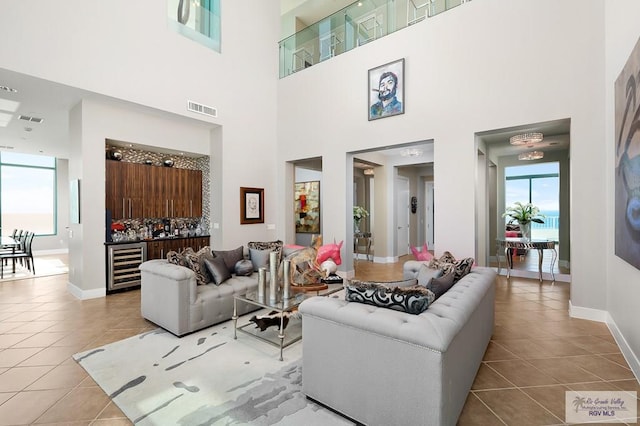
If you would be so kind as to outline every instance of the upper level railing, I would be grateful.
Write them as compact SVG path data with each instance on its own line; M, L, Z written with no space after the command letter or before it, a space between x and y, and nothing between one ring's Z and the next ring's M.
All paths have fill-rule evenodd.
M286 38L279 43L280 78L287 76L399 30L462 4L471 0L360 0Z

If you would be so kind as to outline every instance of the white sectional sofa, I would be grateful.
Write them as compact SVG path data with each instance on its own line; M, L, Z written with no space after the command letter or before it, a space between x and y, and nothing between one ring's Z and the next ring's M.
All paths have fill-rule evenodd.
M141 275L141 306L142 316L177 336L181 336L230 319L233 314L233 296L238 294L243 295L248 291L256 290L258 285L258 274L254 272L251 276L234 276L219 285L213 284L197 285L194 271L188 268L171 263L166 260L155 259L144 262L140 265ZM238 302L238 314L242 315L259 308L253 305Z
M303 391L309 397L356 421L369 425L455 425L460 414L493 332L495 287L496 272L488 268L474 268L418 316L389 309L327 297L314 297L303 302L299 309L303 319Z

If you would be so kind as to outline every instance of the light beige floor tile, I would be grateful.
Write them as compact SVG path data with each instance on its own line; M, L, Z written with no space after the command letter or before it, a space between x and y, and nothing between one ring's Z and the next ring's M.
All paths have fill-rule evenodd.
M61 389L53 390L20 392L7 401L0 405L0 425L32 424L39 417L65 395L69 391Z
M468 395L468 396L457 424L457 426L475 426L498 425L505 425L473 392Z
M487 365L496 371L506 379L518 387L529 386L550 385L559 383L556 379L542 372L527 362L522 360L509 360L505 361L487 362Z
M21 366L55 366L60 364L69 358L74 354L80 351L81 347L64 346L66 347L49 347L43 349L33 356L19 364Z
M35 333L42 332L46 330L57 323L54 321L32 321L30 322L26 322L12 329L9 333Z
M17 392L21 391L51 370L51 367L15 367L6 371L0 375L0 392Z
M67 336L69 334L65 332L55 332L51 333L45 332L40 332L30 337L19 342L12 346L14 348L27 348L32 347L45 348L53 344L59 340Z
M50 408L38 419L36 423L44 423L67 422L78 420L92 420L96 418L110 402L109 397L98 387L90 387L88 388L77 388L68 393L67 395Z
M81 383L88 375L84 369L75 363L57 366L27 387L26 390L35 390L58 389L63 388L72 389Z
M486 364L487 363L482 363L472 385L472 390L480 390L495 389L512 388L516 386L507 380Z
M42 348L11 348L0 351L0 367L13 367L17 365L39 352Z
M572 358L556 358L534 359L528 360L531 364L544 373L554 378L560 383L577 383L589 381L598 381L600 378L588 372L576 365Z
M520 388L524 392L549 411L561 420L565 420L565 394L569 389L565 385L556 385L552 386L530 387Z
M563 424L562 420L556 417L549 411L536 402L519 389L509 389L505 390L495 390L476 392L475 395L487 405L502 421L508 425L540 425Z
M634 378L633 374L630 369L623 367L618 364L597 355L590 355L588 356L584 356L574 357L575 361L577 365L604 380L617 380Z
M16 334L0 334L0 349L9 348L23 340L33 336L33 333L18 333Z
M122 411L116 404L111 401L99 415L97 419L127 419Z

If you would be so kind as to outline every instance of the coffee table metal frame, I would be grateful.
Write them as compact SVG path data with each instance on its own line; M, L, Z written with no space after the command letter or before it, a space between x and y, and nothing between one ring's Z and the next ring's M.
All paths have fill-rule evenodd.
M292 297L282 300L281 296L275 303L270 302L268 293L263 298L259 298L257 291L251 291L244 295L234 295L234 306L232 319L234 322L234 339L237 340L237 331L239 330L247 334L280 348L280 355L279 360L283 362L283 349L295 342L301 340L302 335L294 337L285 344L285 330L283 329L285 313L293 312L305 300L314 296L328 296L341 290L345 287L341 284L328 284L326 289L310 292L294 292ZM280 320L280 324L278 332L278 342L269 339L243 329L254 324L250 322L244 325L238 326L237 303L239 301L247 303L260 307L273 310L278 313Z

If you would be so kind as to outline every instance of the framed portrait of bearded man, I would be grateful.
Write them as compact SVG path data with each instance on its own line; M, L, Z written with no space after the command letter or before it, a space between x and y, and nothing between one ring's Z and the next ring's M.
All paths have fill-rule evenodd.
M379 66L368 71L368 119L369 121L401 114L405 113L404 100L404 58Z

